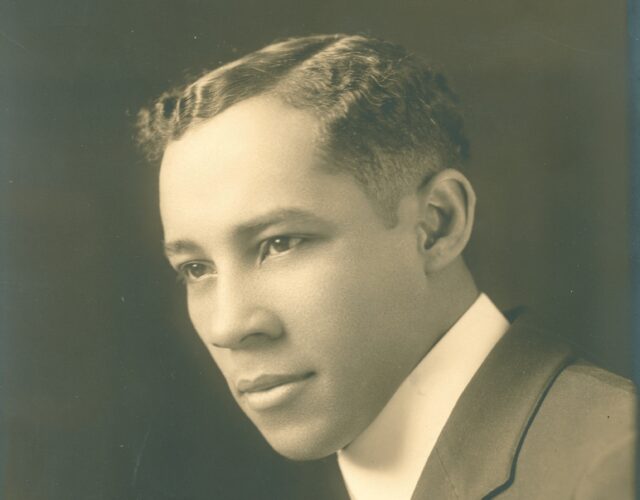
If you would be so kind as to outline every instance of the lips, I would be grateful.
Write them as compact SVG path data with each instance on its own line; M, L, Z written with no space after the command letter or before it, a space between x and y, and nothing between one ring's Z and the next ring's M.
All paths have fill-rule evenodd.
M265 374L253 379L242 379L238 382L236 387L242 402L244 403L255 412L285 411L285 409L290 407L300 396L306 392L309 387L310 379L316 374L312 372L303 372L305 373L287 374Z
M305 372L307 373L291 374L269 374L261 375L254 379L241 379L237 384L237 389L240 394L248 393L255 393L267 391L280 386L302 381L313 376L313 372Z

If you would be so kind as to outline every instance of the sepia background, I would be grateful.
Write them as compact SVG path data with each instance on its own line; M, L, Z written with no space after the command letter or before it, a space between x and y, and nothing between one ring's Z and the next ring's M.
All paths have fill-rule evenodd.
M527 305L594 361L628 377L631 369L629 273L627 84L625 2L621 0L542 0L519 2L452 0L373 1L215 0L62 0L0 0L0 383L1 396L0 497L11 499L295 498L295 488L313 483L322 464L295 464L276 458L238 411L186 319L181 291L161 254L154 167L146 165L133 145L133 123L137 110L163 90L206 68L212 68L279 38L314 33L361 32L398 42L438 64L449 76L463 102L472 149L469 175L479 195L477 226L467 256L479 284L502 309Z

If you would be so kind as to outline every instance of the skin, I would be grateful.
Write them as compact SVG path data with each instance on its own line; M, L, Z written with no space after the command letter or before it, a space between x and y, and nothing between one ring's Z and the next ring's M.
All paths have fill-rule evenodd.
M327 173L316 150L318 124L314 117L265 96L243 101L190 130L166 149L160 172L160 205L168 260L186 282L188 309L192 324L223 374L236 401L276 451L291 459L312 459L326 456L346 446L370 424L408 374L478 295L474 283L460 256L470 236L475 196L467 180L458 171L444 170L423 188L407 195L398 206L398 225L386 228L368 197L350 175ZM260 376L275 375L294 380L271 391L260 389ZM241 390L254 384L254 394Z

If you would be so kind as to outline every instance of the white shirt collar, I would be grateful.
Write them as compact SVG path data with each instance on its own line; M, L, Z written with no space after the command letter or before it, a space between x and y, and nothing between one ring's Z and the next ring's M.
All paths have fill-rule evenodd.
M486 357L508 328L510 324L486 295L481 294L473 304L430 351L404 381L377 417L361 435L344 449L338 452L338 462L350 496L354 500L409 500L438 437L461 394Z

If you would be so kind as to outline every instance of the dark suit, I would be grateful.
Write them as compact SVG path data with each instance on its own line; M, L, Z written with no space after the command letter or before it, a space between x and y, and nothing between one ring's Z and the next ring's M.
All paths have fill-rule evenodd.
M463 393L431 453L413 496L413 500L502 498L541 499L635 499L633 489L633 458L635 446L635 396L632 384L622 378L575 358L568 346L546 336L525 316L515 321L509 331L490 354Z

